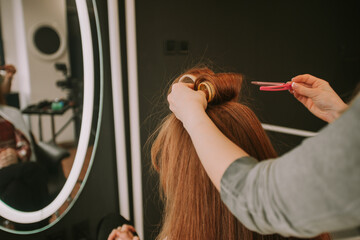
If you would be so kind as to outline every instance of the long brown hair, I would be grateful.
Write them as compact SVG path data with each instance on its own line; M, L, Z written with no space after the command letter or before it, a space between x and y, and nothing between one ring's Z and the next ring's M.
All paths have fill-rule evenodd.
M276 235L260 235L245 228L230 212L221 200L220 195L207 175L198 157L190 137L179 120L172 113L165 118L156 132L157 136L151 148L151 155L153 166L159 174L162 197L164 203L163 224L157 240L175 240L194 239L198 240L219 239L224 239L228 240L243 239L247 240L254 239L278 240L287 238ZM185 74L191 74L196 76L195 87L203 81L210 81L215 87L215 98L208 106L206 110L207 114L220 130L231 140L252 156L260 160L277 157L276 153L270 141L257 118L251 109L238 102L242 81L242 75L233 73L215 73L206 68L188 70ZM316 239L328 239L326 235ZM180 76L173 82L178 82Z
M5 105L6 103L5 97L3 92L3 88L4 76L0 75L0 105Z

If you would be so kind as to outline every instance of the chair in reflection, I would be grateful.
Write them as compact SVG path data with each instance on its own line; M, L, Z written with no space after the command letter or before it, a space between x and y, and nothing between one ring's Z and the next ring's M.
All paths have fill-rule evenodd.
M70 153L66 150L54 144L50 143L41 142L36 142L32 134L31 136L34 144L34 149L37 161L46 168L48 174L48 178L47 183L49 195L51 200L55 198L61 190L66 181L63 169L61 163L62 160L70 156Z
M48 194L49 192L50 199L54 199L60 191L65 183L66 179L62 168L61 161L66 158L70 156L70 153L66 150L53 143L55 142L48 143L41 141L36 141L32 133L30 131L30 136L34 150L35 154L36 160L40 165L44 167L47 172L48 179L47 180ZM8 97L6 102L8 106L13 107L13 111L19 108L19 96L15 93L11 94L15 96L9 99ZM5 95L8 96L9 94Z
M46 206L58 195L66 181L62 167L61 161L70 155L68 151L55 145L42 142L36 142L32 135L31 135L34 147L37 162L22 162L10 165L0 169L0 197L3 202L15 209L27 212L40 210ZM37 223L29 224L21 224L13 223L13 227L17 230L29 230L42 227L47 225L49 221L49 218Z
M49 201L49 196L46 183L48 176L45 168L36 162L21 162L16 164L12 164L6 167L0 169L0 196L2 201L13 208L24 212L36 211L48 205ZM15 230L27 230L36 227L40 227L45 226L48 222L48 218L43 221L32 224L22 224L12 223Z
M58 194L61 190L66 180L62 167L61 161L70 155L69 152L51 143L37 142L27 128L22 119L20 111L16 108L4 105L0 105L0 112L1 116L7 123L2 125L4 132L9 127L10 134L3 140L12 139L13 133L15 138L10 141L17 141L14 132L21 131L23 137L27 139L33 151L31 151L34 156L27 160L14 162L0 168L0 198L4 203L17 210L26 212L37 211L48 205ZM41 227L47 225L49 221L49 218L37 223L29 224L21 224L13 223L13 228L17 230L28 230Z

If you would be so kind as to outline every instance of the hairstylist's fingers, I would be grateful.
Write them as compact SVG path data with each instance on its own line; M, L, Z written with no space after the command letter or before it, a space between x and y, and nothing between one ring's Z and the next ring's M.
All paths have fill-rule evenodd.
M119 240L132 240L134 236L133 235L130 231L120 231L122 232L118 232L117 235L116 239Z
M115 240L117 236L118 230L117 229L113 229L109 236L108 235L108 239L106 240Z
M184 83L185 85L191 89L194 89L194 83Z
M169 94L167 98L169 105L169 109L175 114L176 118L180 120L184 125L189 124L193 122L193 120L197 118L197 114L202 114L207 106L206 94L202 91L195 91L188 87L192 85L190 85L183 83L177 83L173 84L171 93Z
M179 83L174 83L171 87L168 93L169 96L173 91L175 87L176 90L179 86L183 86L181 87L185 86L193 90L194 89L194 85L193 83L189 83L177 82Z
M294 92L292 88L288 90L290 91L289 92L292 94L294 94ZM291 83L293 82L289 81L287 82L285 83L287 84Z
M297 83L295 84L299 84L303 86L308 88L312 88L312 86L308 84L304 83ZM292 94L294 94L295 93L293 89L292 88L288 91ZM289 84L289 83L293 84L295 82L289 81L285 83Z
M192 90L192 92L195 92L191 89L193 89L194 84L186 83L176 83L172 85L171 91L168 96L167 99L170 105L176 103L176 101L180 100L187 92L191 92L188 90Z
M121 231L128 231L135 232L136 231L134 227L130 225L124 224L121 226Z
M185 85L187 84L184 83L174 83L171 87L171 91L169 95L171 95L174 91L175 89L175 91Z
M133 240L139 240L141 239L137 236L135 236L134 235Z
M194 89L194 84L192 83L184 83L180 82L178 83L174 83L172 86L172 90L180 88L183 88L185 86L191 89Z
M320 80L322 80L309 74L301 74L303 75L294 76L296 77L292 78L292 81L298 83L305 83L309 85L312 85L318 81Z
M304 96L311 98L316 96L318 91L315 89L314 89L304 86L301 84L294 82L292 84L292 90L297 93Z
M306 106L306 104L309 98L299 94L295 92L293 94L295 98L305 106Z

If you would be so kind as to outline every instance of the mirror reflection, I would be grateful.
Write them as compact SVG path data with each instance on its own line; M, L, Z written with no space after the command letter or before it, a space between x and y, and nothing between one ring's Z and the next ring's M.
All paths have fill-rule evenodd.
M62 189L70 173L76 154L82 118L83 90L83 83L82 54L79 22L76 9L75 1L55 0L38 0L16 1L0 0L1 23L0 40L0 193L0 200L10 207L20 211L29 212L41 210L53 201ZM67 209L75 198L82 184L90 162L96 132L99 96L95 93L93 127L90 141L82 170L75 186L65 203L51 216L43 221L31 224L21 224L10 221L0 216L0 226L7 229L24 231L42 228L57 220ZM95 89L99 89L97 86L98 80L95 84Z

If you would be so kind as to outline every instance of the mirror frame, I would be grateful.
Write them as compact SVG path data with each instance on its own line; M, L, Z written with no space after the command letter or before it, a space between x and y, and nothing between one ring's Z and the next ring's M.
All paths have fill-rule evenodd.
M82 48L83 59L84 79L84 96L82 118L78 147L72 168L64 186L56 198L46 207L37 211L29 212L24 212L14 209L0 200L0 216L17 223L22 223L26 224L38 222L47 218L54 214L66 201L68 197L71 193L79 177L85 158L89 142L93 117L87 116L93 116L94 88L95 81L94 76L94 68L93 45L91 32L90 19L86 0L76 0L76 4L79 20ZM99 27L97 9L95 0L93 0L94 9L96 22L99 47L100 69L100 85L99 114L93 151L91 157L89 165L83 181L85 183L88 177L93 161L98 142L99 132L101 123L103 96L103 72L101 35ZM29 234L42 231L52 226L62 218L71 208L81 192L85 184L82 184L74 199L67 208L64 213L55 220L42 228L29 231L19 231L10 229L0 226L0 229L9 232L19 234Z

